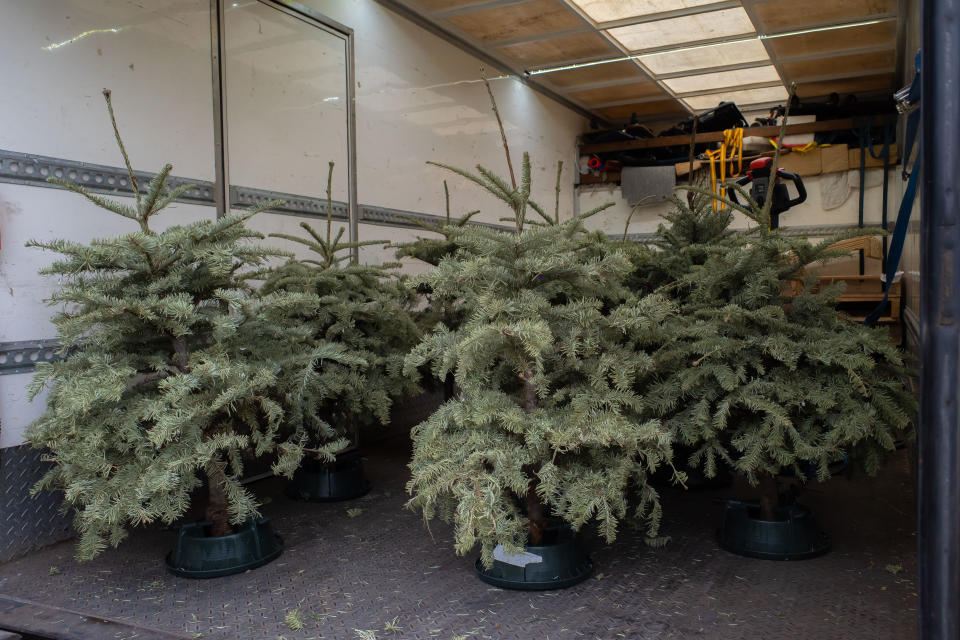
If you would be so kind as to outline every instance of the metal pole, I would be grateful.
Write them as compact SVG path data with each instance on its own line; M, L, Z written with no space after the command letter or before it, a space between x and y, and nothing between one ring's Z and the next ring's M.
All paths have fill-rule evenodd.
M349 241L355 243L360 241L359 234L359 216L357 174L356 110L355 92L356 84L354 60L354 35L351 29L346 35L345 47L346 59L346 89L348 176L348 233ZM352 261L356 264L359 260L359 248L355 246L352 250Z
M918 553L920 606L920 637L926 640L960 640L960 439L958 435L958 355L960 351L960 219L960 158L958 152L960 130L960 0L923 0L922 91L921 110L921 197L922 209L921 232L921 404L919 424L919 520Z
M215 180L214 197L218 218L228 215L230 209L230 196L228 162L226 128L226 104L224 14L223 0L210 0L211 50L214 138L215 156Z

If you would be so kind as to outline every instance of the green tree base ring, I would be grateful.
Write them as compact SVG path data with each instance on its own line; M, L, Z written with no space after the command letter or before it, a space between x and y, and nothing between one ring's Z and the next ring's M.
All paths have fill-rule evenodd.
M333 502L351 500L362 496L369 492L371 485L365 475L362 460L358 455L331 463L324 463L314 460L308 460L295 472L294 477L287 490L288 496L294 499L315 502Z
M523 566L495 559L491 569L485 568L479 558L475 564L476 572L482 581L497 587L518 590L545 590L566 588L581 582L589 577L593 569L593 563L578 543L573 533L568 530L559 530L556 543L536 546L528 544L525 548L525 553L540 557L542 561L534 561Z
M776 514L779 520L769 521L759 519L759 508L757 503L731 501L727 504L721 527L718 531L718 543L723 549L739 555L761 559L780 560L799 560L813 558L824 554L830 550L830 541L828 536L820 530L809 509L797 504L786 507L777 507Z
M182 525L179 530L176 548L167 555L166 564L170 573L187 578L214 578L239 573L265 565L280 556L283 550L282 539L274 533L267 518L256 518L237 528L234 534L218 537L206 537L205 529L210 526L210 522L199 522Z

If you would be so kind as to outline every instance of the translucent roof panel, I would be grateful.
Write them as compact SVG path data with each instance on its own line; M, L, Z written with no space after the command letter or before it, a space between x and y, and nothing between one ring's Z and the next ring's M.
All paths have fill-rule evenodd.
M599 23L659 13L714 3L717 0L572 0L572 2L585 12L590 18Z
M610 29L608 33L631 51L641 51L650 49L720 38L755 34L754 25L742 7L728 9L632 25Z
M664 84L672 91L677 94L682 94L700 91L717 90L730 87L775 82L780 82L780 78L775 66L766 66L679 77L663 80Z
M739 90L682 98L684 102L693 110L700 111L715 107L722 101L734 102L740 105L744 105L786 101L788 94L787 90L781 86L773 87Z
M677 51L641 56L638 60L653 73L658 75L737 64L766 61L770 59L765 46L758 38L744 41L710 45Z

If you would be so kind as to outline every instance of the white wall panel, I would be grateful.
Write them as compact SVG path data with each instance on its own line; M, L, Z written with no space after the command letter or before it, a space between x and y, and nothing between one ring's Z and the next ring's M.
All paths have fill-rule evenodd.
M0 148L115 166L120 161L101 91L110 87L121 131L135 169L157 171L167 162L174 164L174 173L195 179L214 180L209 0L152 0L143 3L118 0L0 0L0 58L3 62L4 87L0 94Z
M57 277L38 275L38 270L59 258L60 254L23 245L29 240L49 240L63 238L78 242L88 242L93 239L114 236L139 230L137 222L99 208L78 195L61 190L0 183L0 229L3 235L0 253L0 342L29 340L55 337L55 329L48 319L54 311L43 302L57 287ZM209 218L213 208L177 202L151 221L152 229L159 231L172 226ZM117 199L131 205L132 199Z
M334 200L348 201L346 39L269 6L254 2L228 4L225 11L226 112L230 183L314 197L325 197L329 162L336 163L332 183Z

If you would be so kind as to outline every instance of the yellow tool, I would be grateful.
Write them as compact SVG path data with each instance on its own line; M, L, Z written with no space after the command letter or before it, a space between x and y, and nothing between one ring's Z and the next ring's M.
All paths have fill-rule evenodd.
M743 127L724 130L720 148L715 150L709 150L705 153L710 162L711 180L711 190L715 193L722 195L723 185L727 178L727 164L730 164L730 177L735 177L740 175L742 171L743 149ZM714 199L713 204L714 210L718 210L718 202L721 209L725 207L724 202ZM720 185L718 189L716 162L719 162ZM733 165L735 159L737 163L736 172Z

